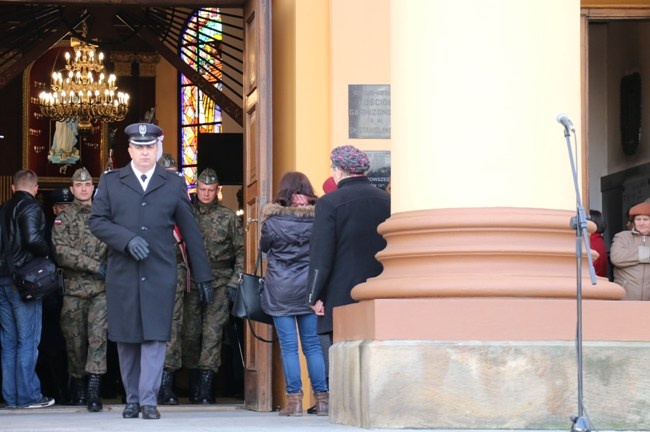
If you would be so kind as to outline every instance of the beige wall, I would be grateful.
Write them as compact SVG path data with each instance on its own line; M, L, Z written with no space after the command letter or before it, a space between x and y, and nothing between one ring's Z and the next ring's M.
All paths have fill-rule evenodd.
M391 139L348 139L348 84L390 84L390 0L331 0L331 9L332 101L332 147L349 144L364 150L391 150Z
M177 160L178 144L178 91L170 91L170 89L177 89L177 70L162 57L156 68L156 117L165 135L163 142L163 152L171 154Z
M493 3L474 0L455 1L453 6L443 0L411 0L411 8L395 7L391 12L393 105L392 212L427 209L475 207L520 207L562 209L575 208L575 197L564 135L555 118L561 112L568 113L576 129L580 130L581 97L580 51L579 2L562 0L521 2L513 0ZM426 194L417 190L427 178ZM561 168L550 173L549 168L557 165L562 160ZM437 17L435 25L431 25L431 17Z
M296 43L295 0L275 0L272 4L272 68L273 80L272 84L273 104L273 190L276 191L280 174L286 171L295 169L296 137Z
M614 7L637 6L650 6L650 1L646 0L581 0L581 7Z
M327 155L331 146L330 116L331 108L330 95L329 0L316 0L308 2L292 0L278 0L273 2L273 61L273 182L275 190L281 177L285 172L295 170L304 172L310 179L317 193L321 193L320 185L329 175Z

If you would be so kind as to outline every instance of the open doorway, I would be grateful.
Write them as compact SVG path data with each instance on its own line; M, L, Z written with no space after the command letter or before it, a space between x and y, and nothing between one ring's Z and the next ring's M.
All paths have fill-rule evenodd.
M604 236L608 251L614 235L626 228L628 210L633 205L650 198L650 142L646 132L650 124L650 113L644 107L650 95L650 77L647 72L650 61L650 52L647 48L647 41L650 36L650 9L587 9L582 9L583 23L583 57L586 71L583 114L585 121L586 142L584 160L588 168L588 202L590 208L602 211L606 225Z

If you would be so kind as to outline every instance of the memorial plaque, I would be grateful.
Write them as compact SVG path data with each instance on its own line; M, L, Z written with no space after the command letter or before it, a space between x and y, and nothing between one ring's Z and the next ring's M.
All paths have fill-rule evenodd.
M365 152L368 156L370 164L370 168L366 175L372 184L384 190L385 190L390 183L391 177L391 155L390 151L367 151Z
M390 95L390 85L348 85L348 92L349 138L354 139L390 139L391 135L390 112L391 112Z

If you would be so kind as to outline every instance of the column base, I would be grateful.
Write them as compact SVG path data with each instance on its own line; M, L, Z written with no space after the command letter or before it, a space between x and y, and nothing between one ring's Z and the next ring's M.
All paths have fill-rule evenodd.
M570 416L578 414L576 351L574 343L565 341L501 342L368 341L335 343L329 352L333 373L330 379L330 418L331 422L366 428L456 429L571 430ZM650 386L645 360L650 356L650 345L646 342L590 342L584 344L584 397L586 412L596 430L644 430L650 422L650 412L647 408Z
M574 213L564 210L501 207L497 208L465 208L424 210L395 213L377 229L387 241L387 247L376 255L383 266L383 272L378 276L356 286L352 291L352 297L358 301L376 298L473 297L512 297L575 298L577 266L576 251L576 232L569 224ZM587 250L582 246L581 281L583 298L602 299L621 299L624 295L623 288L599 277L596 286L592 285L588 274ZM595 230L595 225L589 221L590 228Z

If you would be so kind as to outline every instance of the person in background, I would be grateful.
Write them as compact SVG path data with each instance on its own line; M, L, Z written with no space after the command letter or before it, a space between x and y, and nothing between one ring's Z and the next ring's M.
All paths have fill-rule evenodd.
M353 303L351 291L354 286L380 274L383 268L374 255L385 247L387 243L377 231L378 226L390 216L390 194L372 185L365 174L369 169L369 159L364 152L350 145L335 147L330 154L332 174L338 189L324 195L317 201L310 250L310 259L307 300L318 316L318 333L328 335L331 343L333 328L333 311L335 307Z
M219 186L217 175L213 169L207 168L198 175L197 193L194 208L203 237L204 245L209 258L213 280L212 287L215 291L214 302L210 304L202 304L193 289L185 298L183 333L183 365L190 370L190 404L210 404L215 403L213 392L214 379L221 364L221 350L225 323L230 315L228 293L228 289L234 290L238 285L239 274L243 272L244 260L243 232L239 219L232 210L220 204L218 200Z
M36 367L42 324L42 299L22 300L18 291L14 285L7 262L11 259L14 268L20 267L36 257L48 256L50 252L45 233L46 227L45 215L41 206L35 198L38 190L38 177L34 171L24 168L14 174L12 187L13 195L2 207L1 229L5 231L2 236L4 258L0 263L0 337L2 373L2 393L8 408L41 408L53 405L55 400L42 394L40 381L36 373Z
M261 213L261 226L260 249L266 253L268 263L265 274L265 288L262 294L261 307L268 314L272 316L280 344L287 397L287 406L279 411L279 416L298 416L303 414L302 402L303 395L298 345L298 333L300 338L300 345L307 361L308 370L316 401L316 410L318 415L327 415L329 398L323 354L317 331L317 317L312 309L306 304L310 241L313 224L314 208L317 198L307 177L301 172L289 172L282 177L275 201L264 206Z
M41 340L38 348L39 352L36 371L40 379L43 393L52 395L58 403L70 403L67 355L65 340L60 325L61 311L63 303L62 293L58 290L42 297L43 310ZM68 187L53 190L49 194L49 200L45 200L50 203L53 217L46 216L46 236L48 247L52 250L51 234L54 221L57 215L71 204L74 198Z
M159 419L161 415L157 408L157 401L165 358L166 342L170 340L177 276L173 232L175 224L179 227L186 244L193 276L203 303L210 304L213 298L210 269L201 234L188 199L185 184L182 178L156 164L157 143L162 131L158 126L146 123L136 123L126 127L125 132L129 138L129 152L131 163L119 169L106 172L101 176L89 223L91 232L109 246L106 283L108 322L108 337L117 343L121 375L126 393L126 404L122 414L123 418L138 418L141 411L143 419Z
M190 291L190 275L188 269L188 262L187 253L183 239L177 226L174 226L174 232L177 274L176 290L172 320L171 336L166 348L166 352L161 384L158 396L158 403L161 405L179 405L178 399L174 392L174 373L182 367L181 332L183 321L183 308L185 295ZM182 176L177 170L177 164L170 154L166 153L157 161L159 165L177 175Z
M74 198L73 203L55 218L52 234L53 251L57 264L64 269L65 285L60 325L65 337L68 356L68 372L71 378L72 403L76 405L86 405L89 412L97 412L103 409L100 391L101 379L107 370L107 312L105 284L107 251L107 245L96 238L90 231L88 226L94 189L92 175L83 167L76 170L71 178L70 190Z
M626 292L623 300L650 300L650 203L643 202L630 208L629 213L629 221L632 225L631 229L617 233L614 237L610 252L610 258L614 268L614 282L622 286Z
M604 277L608 277L608 263L609 259L605 243L602 234L606 228L603 215L600 211L591 209L588 219L592 221L596 226L596 231L590 235L590 243L591 249L596 251L599 255L593 262L595 272L597 276Z

